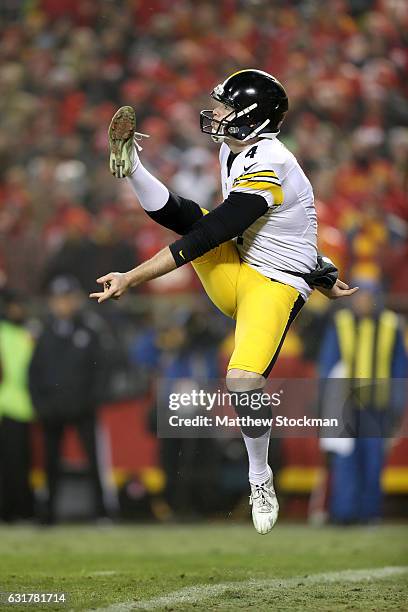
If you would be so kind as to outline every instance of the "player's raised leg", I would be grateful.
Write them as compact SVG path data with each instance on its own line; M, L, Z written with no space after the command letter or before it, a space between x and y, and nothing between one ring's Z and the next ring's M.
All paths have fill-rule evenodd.
M182 235L188 232L193 224L207 212L194 202L171 193L166 186L145 169L140 160L137 148L136 116L133 108L126 106L120 108L113 117L109 129L110 167L112 174L118 178L127 178L141 205L149 216L157 223ZM225 314L233 318L236 310L236 288L240 265L240 258L234 242L228 241L191 262L211 300Z
M237 284L239 276L241 264L238 251L233 241L227 241L191 262L193 267L201 282L208 296L218 309L226 315L232 318L235 317L237 305Z
M201 218L203 213L199 205L194 202L170 193L166 186L150 173L143 165L139 157L138 152L141 148L137 140L147 136L136 132L136 117L134 109L128 106L124 106L117 111L111 121L108 133L110 154L109 159L110 170L116 178L127 178L141 205L148 215L156 222L180 234L187 233L195 221Z

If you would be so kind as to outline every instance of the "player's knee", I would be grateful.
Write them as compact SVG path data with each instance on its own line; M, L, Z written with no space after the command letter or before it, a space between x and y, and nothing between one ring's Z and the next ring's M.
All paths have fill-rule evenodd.
M269 430L270 426L268 422L271 418L271 411L269 399L267 395L263 393L263 389L265 382L265 378L257 373L244 371L237 369L232 369L228 371L226 383L231 396L231 401L237 415L241 420L241 429L244 434L252 438L257 438L262 436Z
M228 370L226 378L226 385L228 390L234 392L247 391L251 391L257 389L261 389L264 387L266 380L261 374L247 371L236 368Z
M146 211L149 216L157 223L181 235L188 233L195 222L199 220L205 213L196 202L177 195L170 192L168 200L165 206L155 211Z

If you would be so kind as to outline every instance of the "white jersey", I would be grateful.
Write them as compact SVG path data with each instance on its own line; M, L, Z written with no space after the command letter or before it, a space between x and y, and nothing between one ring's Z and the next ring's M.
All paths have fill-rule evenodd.
M225 142L221 146L220 155L222 186L224 200L231 193L238 192L262 195L268 203L268 211L251 225L237 240L237 246L241 259L267 277L295 287L306 301L311 292L311 287L301 278L281 271L283 270L304 273L314 270L317 263L317 221L312 186L292 153L275 137L262 139L253 145L249 145L233 158L232 164L228 162L231 151Z

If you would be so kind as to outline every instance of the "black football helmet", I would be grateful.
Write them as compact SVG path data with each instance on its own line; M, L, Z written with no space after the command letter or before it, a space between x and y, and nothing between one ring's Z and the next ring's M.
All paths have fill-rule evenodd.
M264 134L278 132L281 124L288 109L288 99L285 90L279 81L273 76L260 70L252 69L246 69L234 73L223 82L215 87L211 94L214 99L230 107L232 112L219 121L213 118L212 110L203 110L200 114L200 126L203 133L210 134L216 142L228 138L233 138L243 142Z

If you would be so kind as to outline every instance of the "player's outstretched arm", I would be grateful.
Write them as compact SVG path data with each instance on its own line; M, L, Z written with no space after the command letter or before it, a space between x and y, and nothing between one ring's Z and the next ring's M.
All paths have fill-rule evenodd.
M130 288L138 286L142 283L162 276L173 270L177 267L169 248L165 247L150 259L146 261L130 271L124 273L112 272L97 279L97 283L103 285L103 291L92 293L88 297L96 299L101 303L111 298L118 299Z
M111 273L97 279L98 284L104 284L104 291L92 293L90 297L98 300L98 304L110 298L118 299L131 287L137 286L144 282L157 278L195 259L221 244L245 231L253 222L267 211L268 207L266 200L261 196L254 194L231 193L228 198L215 209L195 222L187 234L159 252L153 257L131 271L123 273Z
M337 299L343 297L347 297L352 295L358 291L359 287L349 288L349 285L339 279L337 279L335 283L331 289L327 289L322 287L315 287L324 295L330 299Z

